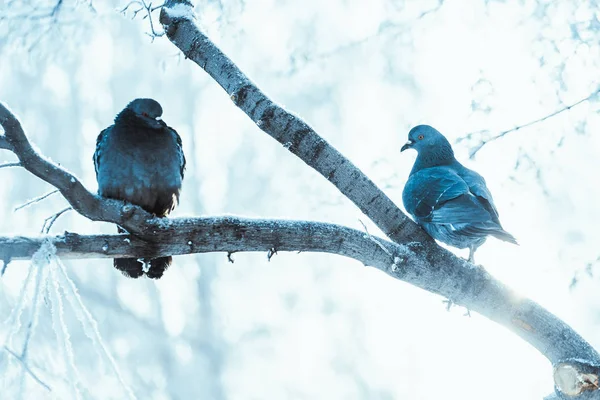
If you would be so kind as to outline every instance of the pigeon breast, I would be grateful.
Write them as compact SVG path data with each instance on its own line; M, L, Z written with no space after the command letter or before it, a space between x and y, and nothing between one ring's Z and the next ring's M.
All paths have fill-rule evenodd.
M146 210L159 216L168 215L177 204L182 184L183 174L183 155L178 135L175 131L167 127L158 130L127 127L121 127L114 125L102 133L98 144L96 165L99 191L100 196L127 201L140 206Z

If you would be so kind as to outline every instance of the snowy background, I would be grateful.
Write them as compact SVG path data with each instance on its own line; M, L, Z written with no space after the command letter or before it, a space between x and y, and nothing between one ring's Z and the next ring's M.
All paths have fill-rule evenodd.
M268 262L266 254L236 254L232 265L223 253L175 257L173 266L160 281L126 279L105 260L64 260L64 268L98 327L83 313L58 260L51 259L41 275L27 262L12 262L0 280L0 342L19 355L27 339L27 367L53 391L49 393L6 351L0 351L0 398L122 399L129 389L138 399L540 399L552 391L551 366L541 354L507 330L477 315L467 318L459 307L447 312L440 298L347 259L322 254L278 254ZM302 117L401 205L401 192L416 153L398 153L411 126L425 122L441 130L453 142L469 133L486 129L492 135L545 116L598 91L600 16L597 1L553 2L542 0L468 2L407 0L205 1L196 2L199 22L210 36L268 95ZM49 157L75 173L91 190L97 190L92 160L96 136L133 97L154 97L164 106L164 120L181 134L189 163L180 206L174 216L231 214L256 217L308 219L339 223L362 230L361 219L373 233L378 230L330 184L254 125L201 69L183 58L166 38L150 39L148 20L119 13L127 1L74 1L52 1L0 1L0 99L18 114L31 140ZM490 239L478 252L478 261L502 281L551 310L600 350L600 254L598 163L600 117L597 95L572 109L488 144L472 160L467 156L479 136L453 146L460 160L486 177L505 226L522 244L518 247ZM45 218L67 205L59 196L13 213L14 207L52 188L21 169L1 169L0 174L0 235L37 235ZM116 230L111 224L93 223L71 211L56 222L51 232L110 233ZM36 299L33 289L38 275L43 289ZM13 161L13 154L1 152L0 161Z

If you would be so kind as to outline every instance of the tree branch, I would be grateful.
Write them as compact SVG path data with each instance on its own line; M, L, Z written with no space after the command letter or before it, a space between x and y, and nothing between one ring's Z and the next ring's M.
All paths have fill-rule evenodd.
M147 225L146 221L153 218L149 213L138 207L118 201L103 199L89 192L74 175L37 153L28 140L18 119L4 104L0 103L0 125L4 128L5 134L0 137L0 148L7 149L13 152L19 159L21 166L36 176L56 187L74 209L83 216L95 221L103 221L116 223L126 228L129 232L143 234L145 229L152 230L154 225ZM158 224L158 219L154 218L154 222Z
M469 156L472 160L482 148L489 143L499 139L509 134L544 121L571 109L599 95L600 93L600 89L597 89L586 97L579 100L571 104L565 106L545 116L529 122L501 132L486 139L480 137L490 131L485 130L481 131L471 132L460 138L455 142L459 143L465 140L471 140L476 136L480 136L479 143L472 147L469 152Z
M22 165L19 163L2 163L4 164L0 164L0 169L5 168L15 167L19 167Z
M18 206L13 209L13 212L20 210L29 206L32 204L37 203L45 199L58 192L59 192L57 188L45 194L32 199Z
M324 252L349 257L380 270L391 276L447 298L508 327L543 353L554 365L575 365L582 374L600 371L597 352L563 322L531 300L522 298L490 275L485 269L460 260L461 266L457 268L429 264L414 251L422 246L416 242L409 246L395 243L347 227L319 222L253 219L230 217L212 217L207 218L173 219L164 221L161 231L154 233L155 240L149 243L131 235L100 235L84 236L71 233L51 238L60 258L115 257L152 257L209 252L278 251ZM18 259L29 258L47 238L0 237L0 258ZM582 360L591 360L580 365L571 363L574 353Z
M11 150L13 150L12 149L4 135L0 135L0 149Z
M39 378L31 369L22 357L21 357L9 348L6 346L4 346L3 349L17 360L29 375L40 385L46 390L50 392L52 391L52 390L49 385L48 385Z
M186 55L203 68L229 93L232 99L259 127L324 176L381 228L395 243L340 226L315 222L252 220L230 217L164 220L153 217L138 207L113 200L104 199L89 192L72 174L38 154L29 143L18 120L7 108L0 104L0 123L6 132L0 145L15 152L24 168L57 188L75 210L87 218L119 224L135 235L82 236L69 233L52 239L62 257L132 256L154 257L164 255L217 251L230 253L242 251L316 251L344 255L376 267L392 276L448 298L455 303L469 308L509 328L543 353L555 365L566 365L575 369L575 386L583 393L571 399L585 399L588 394L597 395L598 391L593 385L578 383L585 374L585 382L600 374L600 355L566 324L532 301L520 297L490 275L481 267L473 266L440 247L415 224L370 180L302 120L267 98L195 25L190 4L187 0L170 0L161 11L160 19L167 35ZM0 259L27 257L40 245L41 238L0 238Z
M600 355L568 326L532 301L524 299L515 300L510 290L492 278L481 268L476 268L441 248L413 222L370 180L332 146L323 139L303 120L269 99L201 30L196 24L192 4L187 0L167 0L161 11L160 20L169 40L182 51L184 55L202 68L229 94L232 101L254 121L259 128L281 143L284 147L297 156L331 182L381 229L384 233L398 244L420 242L418 246L411 246L418 264L408 263L417 269L422 276L432 273L444 275L447 279L438 280L429 275L426 282L415 280L410 282L422 288L447 297L451 300L478 312L508 327L542 352L554 365L567 359L583 357L589 367L595 370L596 376L600 376ZM578 391L576 398L583 399L592 391L598 396L598 389L577 384ZM461 290L448 294L443 285L437 286L442 281ZM547 342L548 334L552 337L563 338L551 343ZM562 396L562 387L556 390L557 395ZM396 278L408 280L403 273Z
M385 234L396 242L411 241L434 242L420 227L415 224L361 171L314 131L305 121L268 98L197 26L193 19L193 12L189 2L168 0L161 11L160 20L169 39L191 60L201 67L227 92L234 103L256 123L259 128L279 142L288 150L318 172L334 185L379 227Z

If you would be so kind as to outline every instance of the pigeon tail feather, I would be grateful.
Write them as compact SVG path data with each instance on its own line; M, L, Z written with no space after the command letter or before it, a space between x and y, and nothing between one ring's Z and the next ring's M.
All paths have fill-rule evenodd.
M166 270L171 266L172 262L172 256L162 257L149 260L150 265L150 269L146 273L147 277L153 279L160 279L163 275Z
M133 278L138 278L144 274L144 264L149 263L150 268L145 272L146 276L152 279L160 279L168 267L170 267L172 263L172 259L171 255L166 257L161 257L153 259L149 259L143 258L144 259L126 258L114 259L114 266L124 274L125 276ZM127 231L118 226L118 233L127 233Z
M134 278L138 278L144 274L143 269L143 264L135 258L114 258L113 263L114 267L123 273L127 277ZM118 233L127 233L127 231L117 225Z
M497 230L490 232L490 234L498 239L502 240L506 242L512 243L516 245L520 245L519 244L516 238L511 234L502 229L498 230Z
M117 259L114 259L113 263L115 268L122 272L126 277L135 278L139 278L144 274L143 269L143 264L138 261L138 259L132 258L121 258Z

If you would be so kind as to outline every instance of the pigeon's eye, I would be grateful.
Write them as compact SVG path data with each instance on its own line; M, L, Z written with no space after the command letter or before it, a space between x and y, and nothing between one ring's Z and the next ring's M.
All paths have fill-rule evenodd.
M422 134L418 136L419 141L420 140L424 139L424 134L423 136Z
M142 112L142 116L147 117L149 117L148 113L144 112Z

